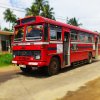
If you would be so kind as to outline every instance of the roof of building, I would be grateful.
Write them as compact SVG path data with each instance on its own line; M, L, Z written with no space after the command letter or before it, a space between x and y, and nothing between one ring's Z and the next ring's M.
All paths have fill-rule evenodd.
M0 29L0 34L5 35L14 35L14 32L5 31L1 31Z

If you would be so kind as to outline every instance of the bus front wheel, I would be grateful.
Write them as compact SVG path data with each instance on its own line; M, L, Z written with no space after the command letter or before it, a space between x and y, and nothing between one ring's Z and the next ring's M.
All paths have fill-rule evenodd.
M50 62L49 66L47 68L46 66L46 71L49 76L55 75L59 72L60 66L59 60L55 57L53 57Z

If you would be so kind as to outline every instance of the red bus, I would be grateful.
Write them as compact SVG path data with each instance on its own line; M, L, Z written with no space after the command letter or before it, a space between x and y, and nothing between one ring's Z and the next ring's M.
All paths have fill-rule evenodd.
M30 16L32 17L28 17L21 19L20 18L17 22L17 24L15 27L14 38L12 43L13 57L12 63L17 64L23 72L28 72L35 68L37 69L40 68L45 68L45 69L48 74L49 75L53 75L58 73L60 69L82 61L86 61L89 63L91 63L93 58L94 58L100 53L100 49L99 51L100 46L98 46L99 34L96 32L94 32L87 30L74 26L66 24L53 20L39 16L34 17Z

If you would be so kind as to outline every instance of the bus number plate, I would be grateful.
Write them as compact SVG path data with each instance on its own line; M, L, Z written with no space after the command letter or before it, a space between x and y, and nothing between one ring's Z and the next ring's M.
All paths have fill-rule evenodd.
M25 68L26 68L26 65L19 65L20 67Z

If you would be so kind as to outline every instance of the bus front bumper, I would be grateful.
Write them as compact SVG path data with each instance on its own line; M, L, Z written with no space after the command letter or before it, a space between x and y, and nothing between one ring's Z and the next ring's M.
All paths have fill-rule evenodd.
M12 63L18 65L27 65L31 66L40 67L47 66L46 62L40 61L42 62L32 62L20 61L14 61L13 59Z

